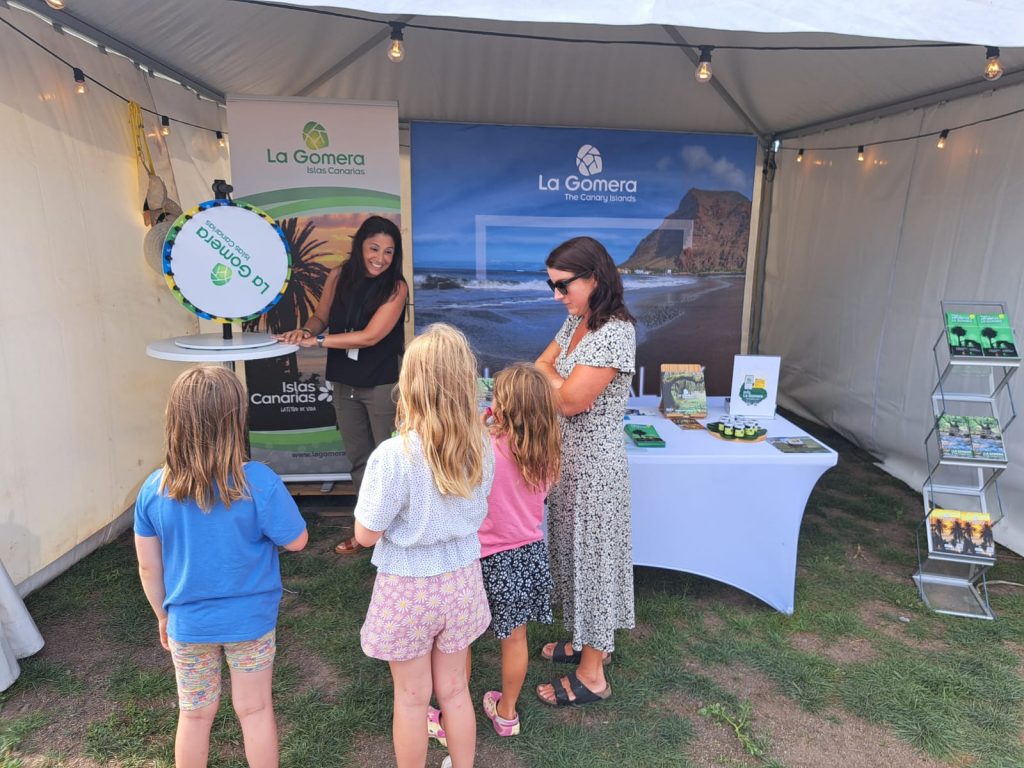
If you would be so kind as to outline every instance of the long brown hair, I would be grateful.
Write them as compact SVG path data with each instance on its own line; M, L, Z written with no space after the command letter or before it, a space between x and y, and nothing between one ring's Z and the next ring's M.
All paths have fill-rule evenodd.
M213 507L216 495L226 508L232 503L248 496L248 487L243 468L246 456L247 400L245 388L232 371L220 366L205 365L191 368L180 374L172 385L165 413L166 455L159 490L172 499L180 501L194 499L202 511L207 512Z
M399 398L397 406L397 419L400 434L407 439L410 432L415 432L419 437L436 486L442 494L469 498L482 479L485 447L485 430L477 414L477 361L464 334L452 326L436 322L410 343L404 356L399 378Z
M622 278L611 256L600 242L592 238L583 236L570 239L557 246L549 255L544 264L549 268L570 272L576 275L595 277L596 284L589 298L589 315L587 323L588 330L594 331L601 327L611 318L621 319L635 324L635 319L625 305L623 296L624 292Z
M373 215L364 220L354 235L349 258L342 265L335 291L334 304L346 307L348 312L346 317L349 327L361 319L354 314L362 311L370 316L393 296L404 281L403 272L403 250L401 232L394 222L381 216ZM375 278L370 278L367 272L363 252L364 242L369 238L382 233L393 239L394 249L391 263L386 271Z
M520 470L528 487L535 491L546 491L559 477L561 461L561 438L553 387L536 367L529 363L516 363L498 372L494 381L492 434L506 437L513 459Z

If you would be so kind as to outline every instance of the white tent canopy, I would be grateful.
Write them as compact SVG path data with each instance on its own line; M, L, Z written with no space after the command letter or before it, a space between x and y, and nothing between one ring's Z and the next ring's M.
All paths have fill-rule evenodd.
M131 504L136 486L160 459L161 405L176 366L143 357L144 342L186 332L195 325L142 262L139 178L122 102L93 83L85 101L70 94L69 64L173 123L170 138L151 137L160 170L173 176L183 206L207 198L210 179L228 174L227 158L211 136L226 126L218 102L228 93L399 101L401 119L747 133L783 139L770 216L761 220L754 312L760 351L784 356L784 404L837 428L913 485L923 478L922 439L929 426L930 345L939 329L938 299L948 296L1006 300L1024 318L1024 282L1014 244L1023 241L1024 120L1019 115L953 131L948 149L939 154L932 138L869 146L875 142L962 126L1024 107L1024 10L1017 2L815 2L637 3L348 2L343 10L234 0L69 0L66 12L51 11L42 0L11 0L0 8L0 143L0 213L7 236L0 249L6 275L0 307L0 448L0 557L23 592L69 564ZM741 50L728 46L876 46L904 40L968 43L963 47L858 50ZM391 20L405 23L406 60L397 66L384 58ZM692 77L697 45L714 46L712 85L701 85ZM1006 74L994 84L981 79L986 45L999 45ZM1007 473L1003 503L1024 502L1024 470ZM869 144L867 162L819 148ZM1011 519L996 528L1002 540L1024 547ZM1009 451L1024 457L1024 435L1010 433ZM132 58L107 55L75 33ZM795 148L807 147L808 163L792 164ZM62 64L12 28L61 56Z
M356 3L362 11L313 9L234 0L177 0L173 4L130 0L78 0L63 14L77 23L154 58L157 70L197 84L211 94L293 95L399 101L402 119L775 134L962 86L981 88L985 45L1003 45L1002 60L1008 72L1024 69L1024 40L1024 7L964 0L947 3L861 3L853 13L845 3L772 3L772 13L750 2L694 4L536 3ZM971 43L969 47L879 51L715 50L713 88L698 84L693 77L695 51L680 45L801 46L903 44L900 39ZM384 58L390 20L406 21L407 60L397 67ZM466 34L446 29L604 41L609 44L559 42ZM724 89L739 109L730 108L717 88ZM658 46L628 45L623 41L638 41ZM46 8L42 0L25 1Z
M853 36L887 38L898 40L942 40L1001 46L1018 46L1024 43L1024 7L1013 1L952 0L942 3L925 3L915 0L862 0L853 6L845 0L776 0L770 4L757 0L720 0L704 3L682 3L671 0L632 4L614 0L572 0L553 3L542 0L526 0L512 4L505 2L429 2L422 0L392 0L385 2L317 2L313 0L291 0L290 5L314 7L344 7L384 14L408 14L494 20L600 24L621 26L662 25L708 29L772 33L791 32L823 32Z

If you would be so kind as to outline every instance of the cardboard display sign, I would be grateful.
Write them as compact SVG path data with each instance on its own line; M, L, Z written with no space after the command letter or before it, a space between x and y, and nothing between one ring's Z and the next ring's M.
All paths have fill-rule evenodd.
M240 322L258 317L274 306L286 289L291 275L291 255L288 242L272 218L261 210L245 203L226 200L206 201L180 216L168 232L163 248L163 270L166 281L176 299L186 308L201 317L223 323Z
M775 417L777 394L781 357L775 356L735 355L734 362L729 412L733 416L749 416L770 419Z

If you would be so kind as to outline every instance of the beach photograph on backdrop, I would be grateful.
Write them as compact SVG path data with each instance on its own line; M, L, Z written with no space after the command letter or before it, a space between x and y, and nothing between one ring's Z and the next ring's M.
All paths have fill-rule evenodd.
M704 363L709 394L728 393L733 357L739 350L757 144L754 137L747 136L414 122L411 128L411 156L415 318L417 329L438 321L454 323L467 334L482 364L492 374L514 361L536 359L564 322L565 310L547 286L544 262L551 250L566 239L586 234L604 243L624 279L626 303L637 319L637 366L645 368L645 392L659 393L661 363L695 359Z

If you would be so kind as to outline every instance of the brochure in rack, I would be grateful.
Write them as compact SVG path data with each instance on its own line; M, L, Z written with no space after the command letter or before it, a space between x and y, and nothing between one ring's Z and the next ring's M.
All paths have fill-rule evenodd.
M972 451L975 458L997 461L1008 461L998 420L994 417L971 417L968 419L971 438Z
M930 553L943 554L955 554L991 558L995 558L995 545L990 514L983 512L970 512L937 508L931 511L928 520L928 549Z
M1018 358L1013 331L1006 313L977 313L976 319L981 339L982 352L984 356Z
M1012 327L1007 314L1000 312L991 313L973 312L945 312L946 331L950 352L953 357L996 357L1019 358Z
M942 414L938 419L939 446L941 458L974 458L970 432L970 424L967 417L948 414Z
M962 357L983 356L981 341L980 330L975 313L946 312L946 331L951 356Z

